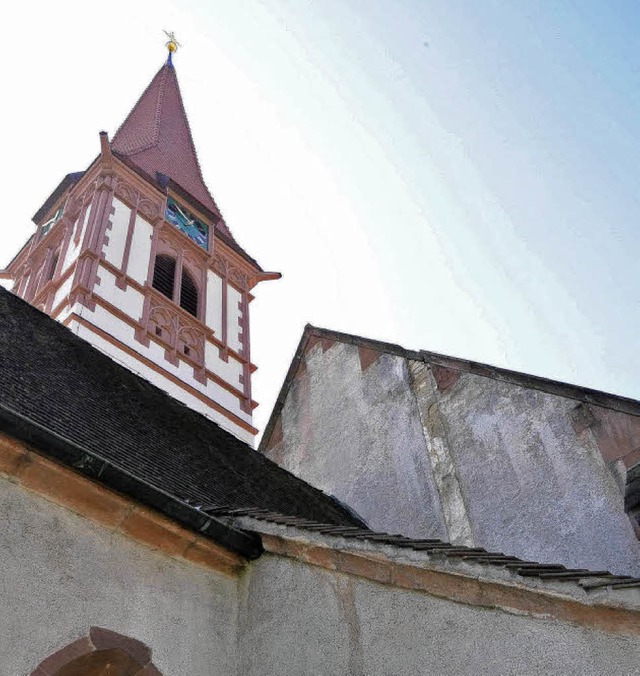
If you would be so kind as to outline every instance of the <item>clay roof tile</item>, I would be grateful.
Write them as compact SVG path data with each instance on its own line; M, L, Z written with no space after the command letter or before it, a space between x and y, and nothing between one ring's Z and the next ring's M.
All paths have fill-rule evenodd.
M220 211L204 181L180 91L175 67L168 60L156 74L114 136L111 145L116 153L127 158L149 175L164 174L172 179L214 214L220 215ZM215 226L230 238L231 233L222 219Z

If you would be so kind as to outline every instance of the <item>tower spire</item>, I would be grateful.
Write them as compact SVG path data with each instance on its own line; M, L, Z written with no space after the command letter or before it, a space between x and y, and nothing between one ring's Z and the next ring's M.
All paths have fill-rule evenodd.
M179 45L174 38L167 42L169 57L154 77L114 136L112 142L112 148L115 154L126 158L155 181L159 174L172 180L209 210L219 216L220 212L204 181L179 87L176 71L171 61L171 56Z
M202 176L171 57L179 46L173 33L167 33L169 55L110 142L105 131L100 134L101 153L86 172L67 176L36 216L38 231L7 268L17 294L45 312L62 319L68 327L116 358L195 410L211 418L249 443L257 432L252 423L253 400L251 390L251 375L255 369L250 356L249 304L253 297L251 291L259 282L280 277L277 273L266 273L232 238Z

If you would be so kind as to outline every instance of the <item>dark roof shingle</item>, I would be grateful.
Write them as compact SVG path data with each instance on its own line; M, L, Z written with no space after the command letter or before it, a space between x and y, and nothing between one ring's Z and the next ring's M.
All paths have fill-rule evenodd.
M338 502L289 473L202 415L190 409L99 351L65 327L0 287L0 410L16 412L34 426L46 430L183 501L213 507L270 509L285 514L336 524L353 524L357 522Z

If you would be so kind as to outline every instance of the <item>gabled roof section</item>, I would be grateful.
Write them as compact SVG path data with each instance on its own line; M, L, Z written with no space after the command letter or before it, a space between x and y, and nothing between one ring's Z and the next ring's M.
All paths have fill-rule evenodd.
M640 416L640 401L576 385L454 357L424 350L410 350L399 345L371 339L356 335L344 333L307 324L277 399L260 443L260 451L265 449L284 405L290 387L310 340L322 340L349 344L375 352L397 355L406 359L419 361L502 381L591 404L632 415Z
M37 224L43 219L59 198L69 187L75 185L82 177L85 173L84 171L80 171L67 174L55 189L49 196L44 203L32 218L33 222Z
M61 324L0 287L0 430L33 445L39 450L81 471L83 467L108 467L91 478L108 485L109 477L130 477L111 487L174 518L178 506L182 510L190 505L203 513L208 509L257 508L338 525L362 525L335 500L286 471L202 415L184 405L96 349ZM153 496L165 496L159 503Z
M133 108L113 138L111 146L116 155L127 158L151 177L161 174L170 178L221 219L215 226L231 238L230 233L213 198L204 182L186 113L183 103L174 66L168 60L160 69Z

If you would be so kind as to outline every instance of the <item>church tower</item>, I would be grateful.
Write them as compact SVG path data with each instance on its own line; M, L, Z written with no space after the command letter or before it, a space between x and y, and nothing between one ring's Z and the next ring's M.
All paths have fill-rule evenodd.
M267 273L236 243L203 179L171 57L176 42L170 41L168 60L159 70L111 141L105 132L100 133L100 154L86 171L67 175L33 218L38 229L0 276L13 282L13 292L62 323L101 350L250 444L258 431L252 426L252 412L256 405L251 393L251 375L255 369L250 356L249 307L253 288L261 281L280 278L278 273Z

